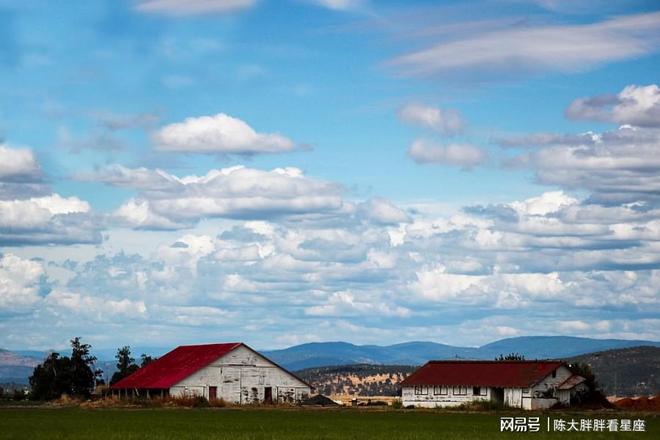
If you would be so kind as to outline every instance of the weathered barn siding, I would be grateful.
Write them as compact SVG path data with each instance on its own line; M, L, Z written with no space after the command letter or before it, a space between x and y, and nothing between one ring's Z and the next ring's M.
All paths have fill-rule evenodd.
M529 393L529 388L504 388L504 404L513 407L523 407L523 389L525 393Z
M294 376L247 347L242 345L224 356L189 376L169 389L172 396L197 395L209 398L209 387L213 386L217 387L217 397L233 403L242 404L261 402L265 400L266 387L271 387L273 401L284 402L297 402L307 398L311 391L309 386Z
M480 387L481 394L475 396L473 387L467 387L413 386L404 386L402 389L402 403L406 406L413 406L430 408L437 407L452 407L475 401L489 401L493 397L490 388L484 387ZM464 390L467 394L461 394ZM460 389L465 387L465 390Z
M565 366L561 366L556 371L555 378L551 375L546 377L532 388L532 395L535 397L545 397L542 395L550 390L554 390L574 374ZM570 393L562 393L555 390L554 394L562 404L570 404Z

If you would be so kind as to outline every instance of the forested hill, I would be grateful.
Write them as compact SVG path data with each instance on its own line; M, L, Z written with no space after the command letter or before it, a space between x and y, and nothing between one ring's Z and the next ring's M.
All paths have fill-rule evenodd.
M308 368L295 373L313 386L317 392L325 395L344 394L350 394L362 396L393 396L397 395L400 382L418 367L412 366L359 364L352 365Z
M655 395L660 393L660 348L651 346L641 346L629 348L596 352L574 357L566 360L570 362L581 362L589 364L594 372L597 380L606 395L628 396L645 395Z

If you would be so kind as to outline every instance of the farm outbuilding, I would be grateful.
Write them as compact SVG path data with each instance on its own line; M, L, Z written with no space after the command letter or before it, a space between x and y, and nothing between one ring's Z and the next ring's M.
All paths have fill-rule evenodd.
M308 398L312 390L309 384L265 357L243 343L223 343L198 345L180 346L111 386L112 392L123 396L136 396L149 397L170 395L174 397L193 396L202 396L208 399L221 399L235 404L288 402L297 403Z
M512 407L527 409L537 409L548 408L558 403L569 406L571 396L585 387L583 377L573 374L562 361L451 361L431 361L421 367L402 382L402 402L404 406L430 407L449 407L474 402L483 401L503 404Z

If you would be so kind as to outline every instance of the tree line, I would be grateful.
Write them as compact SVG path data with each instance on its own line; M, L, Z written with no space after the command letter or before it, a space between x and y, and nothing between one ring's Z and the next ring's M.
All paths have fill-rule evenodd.
M64 394L71 396L88 398L98 386L105 385L101 370L95 367L97 358L91 354L91 345L83 343L80 337L76 337L70 340L71 348L71 356L63 356L59 353L55 352L50 353L42 363L36 366L29 379L30 389L29 397L34 400L51 400L59 398ZM125 346L118 349L115 357L117 361L117 371L111 376L109 386L132 374L140 368L146 366L155 359L145 354L141 354L139 366L133 357L129 346Z

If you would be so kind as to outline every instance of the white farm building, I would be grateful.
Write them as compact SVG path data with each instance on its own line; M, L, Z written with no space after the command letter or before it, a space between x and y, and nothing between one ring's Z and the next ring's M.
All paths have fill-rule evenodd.
M111 390L119 395L152 397L157 396L202 396L208 399L221 399L236 404L285 402L296 403L308 398L311 391L311 386L292 373L279 366L243 343L229 343L183 346L178 347L111 386Z
M412 374L402 382L402 402L404 406L428 407L449 407L477 401L487 401L504 404L511 407L527 409L537 409L548 408L558 403L570 405L571 395L585 387L583 377L573 374L562 361L430 361Z

